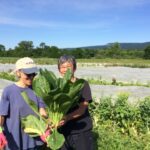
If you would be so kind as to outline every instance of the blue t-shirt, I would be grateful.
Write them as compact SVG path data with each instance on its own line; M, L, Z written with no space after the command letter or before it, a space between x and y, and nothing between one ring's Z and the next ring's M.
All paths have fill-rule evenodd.
M37 97L34 93L32 89L28 88L22 88L16 85L17 84L12 84L4 89L0 102L0 114L1 116L5 116L4 130L8 143L6 147L6 150L26 150L30 148L33 148L37 146L43 145L43 142L39 139L41 138L32 138L22 130L21 125L21 121L20 123L21 118L26 116L30 114L35 114L30 107L25 101L21 95L21 92L25 91L31 100L32 100L37 104L38 108L42 108L45 106L42 100Z

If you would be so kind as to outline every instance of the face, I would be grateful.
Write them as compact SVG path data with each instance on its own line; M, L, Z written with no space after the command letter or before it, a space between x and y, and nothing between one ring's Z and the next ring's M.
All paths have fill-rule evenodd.
M19 78L20 76L19 81L26 86L28 86L32 85L33 78L34 78L36 74L34 73L30 74L26 74L20 71L18 72L19 74Z
M73 74L74 74L75 70L72 63L68 62L64 62L66 63L61 64L59 70L60 73L62 77L63 77L67 70L67 69L71 69Z

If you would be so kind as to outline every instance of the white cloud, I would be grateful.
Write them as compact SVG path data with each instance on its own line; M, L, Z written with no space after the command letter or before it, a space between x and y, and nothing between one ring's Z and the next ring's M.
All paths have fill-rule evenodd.
M124 0L126 1L118 0L37 0L31 0L30 2L36 7L51 7L52 9L54 8L58 8L58 10L62 8L72 9L85 10L101 10L113 8L118 8L131 7L135 7L149 4L150 2L147 0Z
M22 27L27 27L31 28L35 27L40 28L38 27L54 28L52 29L58 28L56 29L60 28L61 29L66 28L83 29L91 29L104 28L108 28L110 25L110 21L100 22L94 22L90 23L88 22L82 23L60 22L54 22L46 21L48 22L42 21L36 21L26 20L22 19L24 20L19 19L7 18L1 17L0 20L0 25L4 24L7 25L12 25Z
M101 11L105 10L121 8L120 9L131 7L135 7L150 4L150 1L146 0L123 0L125 1L119 0L27 0L29 1L21 0L1 0L0 7L1 9L2 7L1 12L6 10L4 10L4 8L8 11L17 11L15 12L22 11L30 11L34 10L39 11L43 10L44 11L51 12L51 10L59 11L60 10L71 10L90 11Z
M112 16L111 12L114 10L113 12L118 9L122 9L127 10L127 8L141 6L150 3L150 1L146 0L127 0L123 1L119 0L27 0L29 1L21 0L1 0L0 7L0 24L12 25L16 26L25 27L36 27L59 28L77 28L86 29L109 28L113 23L117 22L118 16ZM74 18L71 18L71 15L72 11L75 12ZM99 15L97 19L96 17L98 16L93 17L91 16L94 14L98 15L99 12ZM85 14L87 13L91 14L90 15L89 19ZM56 16L52 13L50 13L55 11L56 12ZM61 14L63 19L59 18ZM62 13L57 13L57 12L62 11ZM74 22L69 21L74 19ZM82 15L82 19L81 17L79 22L79 16L80 18ZM44 19L42 19L42 16L44 16ZM106 11L103 13L104 9ZM67 13L64 12L67 11ZM42 13L45 12L45 14ZM39 14L37 13L40 12ZM59 21L62 20L64 21Z

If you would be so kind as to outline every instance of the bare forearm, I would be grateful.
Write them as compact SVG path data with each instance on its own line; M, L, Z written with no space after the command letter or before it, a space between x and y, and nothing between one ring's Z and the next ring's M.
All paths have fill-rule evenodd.
M0 126L3 126L4 122L4 116L0 116Z
M74 112L67 115L66 117L67 121L78 118L78 117L82 116L84 112L78 109L79 110L74 111Z
M45 109L44 108L40 108L39 111L39 113L42 115L40 116L47 117L47 114Z
M71 113L66 116L67 121L75 119L81 116L85 113L85 109L86 110L88 106L88 102L84 102L82 103L81 103L78 109Z

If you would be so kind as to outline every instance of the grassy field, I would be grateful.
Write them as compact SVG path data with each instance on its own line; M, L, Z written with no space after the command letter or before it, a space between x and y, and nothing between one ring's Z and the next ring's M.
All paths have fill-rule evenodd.
M80 66L97 66L101 65L106 66L120 66L137 67L143 68L148 67L149 69L150 65L150 60L140 59L113 59L107 58L109 59L77 59L77 63L78 62ZM35 62L38 64L57 64L57 59L47 58L34 58ZM4 64L7 63L15 63L18 58L10 57L0 57L0 63Z
M140 59L112 59L109 58L105 59L79 59L78 62L83 65L91 65L95 66L95 65L99 66L97 65L110 66L121 66L132 67L136 67L143 68L148 67L149 69L150 65L150 60Z

